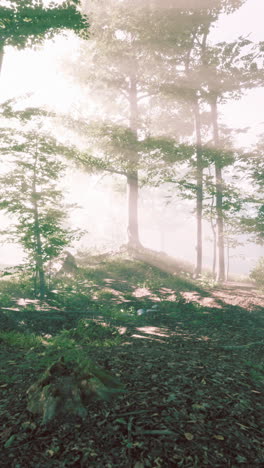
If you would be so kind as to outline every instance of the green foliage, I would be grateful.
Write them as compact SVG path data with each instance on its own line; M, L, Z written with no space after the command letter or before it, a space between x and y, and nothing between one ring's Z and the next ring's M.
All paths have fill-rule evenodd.
M53 338L51 339L49 344L52 346L53 351L56 350L60 352L63 350L68 350L68 356L73 356L80 346L84 346L90 344L101 347L117 345L122 341L117 328L101 322L83 318L77 323L77 327L69 330L64 330Z
M25 333L13 331L0 331L0 342L5 344L6 345L16 348L21 348L27 350L41 346L41 341L40 337L39 337L34 334Z
M0 306L5 307L3 306L9 307L8 303L13 304L16 299L23 298L28 298L32 299L34 296L34 290L32 284L31 276L28 271L27 272L24 267L21 271L14 274L9 277L9 279L5 279L1 278L0 285ZM2 301L1 298L6 298L2 300L6 302L6 306Z
M262 385L264 384L264 363L260 364L259 364L252 362L249 361L248 363L250 367L250 374L253 381ZM262 348L262 352L264 349L264 343L263 341Z
M22 48L35 45L41 43L46 39L52 38L58 33L62 31L69 30L73 31L85 38L87 37L88 25L87 17L82 15L78 8L80 4L80 0L67 0L60 3L53 2L48 8L42 0L10 0L6 6L1 6L0 35L0 47L7 45L15 46L18 48Z
M250 274L250 278L254 280L259 288L264 289L264 257L261 257L258 262L254 269L252 270Z
M66 217L66 211L63 205L63 196L61 190L56 189L64 167L58 158L58 156L69 150L61 145L53 138L41 133L37 130L29 130L21 125L23 129L15 131L12 127L5 129L5 136L0 151L4 155L9 156L12 170L0 177L1 188L0 193L0 208L10 214L15 221L13 228L0 232L10 241L18 241L27 253L31 270L35 271L35 281L39 280L39 288L41 296L45 296L44 271L44 266L53 258L59 255L63 248L70 243L76 234L63 227ZM32 109L26 119L26 124L31 124ZM20 116L16 116L21 122Z
M211 288L209 289L216 287L217 283L217 282L213 276L212 273L205 273L199 277L198 280L198 281L201 286L201 287L206 289Z
M82 343L100 340L102 341L116 338L119 334L116 328L103 323L93 321L85 319L81 319L78 323L77 328L70 331L69 335L77 341L75 342Z
M256 242L260 244L264 244L264 205L259 206L258 200L257 202L257 209L253 210L255 211L255 215L247 216L242 216L241 221L241 226L244 232L248 233L253 236Z
M10 294L11 293L6 293L0 292L0 307L9 307L13 305L13 300Z
M178 440L176 464L181 458L181 450L186 456L184 466L190 465L190 449L192 454L191 465L201 466L208 451L198 442L193 449L191 440L211 439L210 462L213 466L225 458L227 464L247 463L251 467L262 455L261 450L251 452L261 445L261 435L258 427L262 408L263 370L263 315L261 309L249 310L223 303L221 298L218 303L219 308L208 307L186 300L179 295L176 299L164 300L161 291L158 316L145 321L135 314L138 307L127 303L111 305L102 301L97 305L98 317L94 321L88 312L65 311L45 303L35 309L21 306L14 310L1 311L0 321L3 327L5 316L13 320L15 331L0 334L1 378L1 402L0 415L5 425L7 411L15 420L12 433L8 432L3 441L8 450L28 467L28 445L21 444L20 440L34 442L37 433L45 431L45 447L55 464L76 463L76 451L72 450L74 456L69 459L69 445L73 448L77 446L83 461L83 446L87 447L93 430L93 446L99 447L97 459L94 455L86 459L90 466L100 466L102 441L107 452L106 465L113 446L108 428L115 433L114 450L129 447L142 450L144 459L150 460L152 466L157 453L150 459L153 437L160 442L160 448L166 442L163 459L166 465L168 452L175 466L175 436ZM100 289L106 278L112 280L112 287L123 285L131 288L144 281L144 265L148 281L162 290L168 283L190 292L190 297L218 299L218 295L204 290L194 282L184 283L177 277L138 262L123 260L109 262L91 268L90 281ZM154 302L149 298L135 298L141 306L147 308ZM245 428L249 426L255 442L245 436ZM205 418L208 422L207 433L203 434ZM88 269L82 279L83 283L88 280ZM124 466L128 466L128 458L123 456ZM47 460L45 455L40 461L44 466ZM40 460L38 455L33 460L35 465ZM128 390L123 391L119 378ZM51 423L46 429L37 426ZM220 444L223 449L218 458ZM26 404L31 416L25 411ZM12 290L12 284L9 278L9 286ZM120 399L111 398L120 395ZM125 267L128 262L127 275Z
M92 291L89 288L89 284L81 277L77 275L76 277L68 278L55 278L51 280L49 289L51 290L48 294L49 299L53 304L66 310L73 311L87 311L91 307L93 303L91 295L92 295Z

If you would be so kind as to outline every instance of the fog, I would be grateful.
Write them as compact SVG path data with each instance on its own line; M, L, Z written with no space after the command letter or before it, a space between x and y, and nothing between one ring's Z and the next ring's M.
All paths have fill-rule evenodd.
M176 103L175 89L167 91L173 84L173 67L168 59L172 40L169 36L172 26L168 19L161 17L161 29L168 22L168 35L157 27L157 44L153 44L154 37L153 28L161 6L164 11L173 4L179 9L188 7L188 2L140 2L141 6L133 11L131 2L111 2L102 9L98 2L84 2L84 8L91 19L91 36L87 43L70 33L64 37L56 37L52 43L48 41L36 49L17 50L12 47L6 47L0 82L0 98L2 102L8 99L26 97L27 105L43 107L58 113L56 124L50 131L65 143L73 145L96 156L102 155L121 172L127 163L120 163L112 148L106 147L104 136L91 139L89 132L82 134L79 120L89 126L94 121L110 125L131 129L140 141L149 138L175 138L180 143L195 144L194 126L189 104L184 101L184 93ZM69 226L86 231L80 240L72 245L72 251L88 250L92 252L115 250L127 242L128 211L126 177L104 171L89 171L67 160L67 168L62 183L66 203L78 205L69 209ZM169 181L168 174L162 175L167 165L160 163L153 178L149 175L148 183L143 183L146 177L148 160L147 156L139 169L138 226L140 241L144 247L163 252L196 265L196 229L195 200L182 197L174 188L176 183ZM263 109L259 104L264 98L263 86L244 86L240 95L231 96L233 89L219 102L218 109L220 135L225 145L244 151L255 146L264 132ZM226 41L236 41L242 35L255 42L264 40L262 23L264 8L262 0L248 0L236 11L229 14L221 13L210 29L208 42L211 46ZM247 275L263 253L263 247L254 243L251 236L237 232L236 239L240 245L230 249L230 273ZM125 75L135 71L139 74L137 115L131 118L127 101L122 97L128 90ZM213 241L210 221L203 219L203 267L211 270L213 258ZM23 260L23 251L18 245L6 244L0 247L1 264L16 264ZM205 103L201 103L202 137L208 147L212 146L212 131L208 122L209 106ZM198 79L194 72L186 83L186 76L178 71L180 85L187 90L196 88ZM137 17L145 5L150 13L151 23L143 36L144 24L137 24ZM111 15L111 8L118 13L122 3L127 9L127 18ZM248 183L239 172L238 188L248 190ZM196 1L196 8L209 9L211 2ZM0 213L1 224L5 227L11 222L9 216ZM113 38L113 44L104 42L111 37L114 29L119 32L119 41ZM205 79L212 80L207 69L201 68L199 78L204 73ZM65 124L65 115L70 116L76 124ZM131 27L131 45L125 45ZM220 92L225 82L221 81L216 91ZM179 171L185 171L187 167L179 165ZM122 141L120 149L117 145L117 154L122 152ZM105 18L99 17L105 10ZM169 74L165 78L165 68Z

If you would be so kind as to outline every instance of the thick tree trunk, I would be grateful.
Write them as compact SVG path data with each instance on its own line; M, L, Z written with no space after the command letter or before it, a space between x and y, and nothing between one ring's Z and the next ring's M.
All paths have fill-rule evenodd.
M137 166L138 164L138 154L136 151L132 150L130 154L128 171L127 178L128 213L128 225L127 229L128 241L128 245L132 247L136 247L140 246L138 222L138 199L139 195L138 172ZM138 113L137 90L137 83L136 78L133 74L130 78L129 100L130 110L130 129L134 134L137 139L138 121Z
M201 123L199 105L198 98L194 105L195 130L196 132L196 186L197 190L196 195L196 207L197 229L197 243L196 250L197 254L196 269L196 277L200 276L202 272L202 222L203 200L203 175L202 152Z
M225 281L225 260L224 237L224 227L223 204L223 190L222 167L222 163L220 159L216 156L215 167L215 175L216 197L217 228L218 239L218 281ZM217 97L213 96L210 101L211 106L211 110L213 129L214 146L219 149L219 135L218 126L217 103Z
M43 257L41 237L40 231L39 216L37 196L38 196L36 188L37 166L37 149L36 151L35 162L34 167L32 189L32 199L34 219L34 231L36 246L35 256L36 278L36 284L37 282L37 277L39 280L39 289L40 299L43 300L45 296L46 290L45 274L44 270Z

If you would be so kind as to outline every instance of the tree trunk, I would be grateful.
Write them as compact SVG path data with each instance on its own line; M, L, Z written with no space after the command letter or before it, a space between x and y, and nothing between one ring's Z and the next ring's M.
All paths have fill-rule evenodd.
M221 160L216 156L215 165L215 175L216 197L216 212L217 216L218 252L218 281L225 281L225 261L224 238L224 228L223 205L223 190L222 167ZM211 96L210 105L211 103L211 110L213 129L214 146L217 150L219 147L219 135L218 126L217 103L217 96Z
M127 231L128 237L128 244L132 247L136 247L140 244L139 240L138 225L138 178L136 170L135 172L130 172L127 178L128 203L128 227Z
M36 283L39 278L39 289L40 299L43 300L45 296L46 290L45 274L44 269L43 261L42 244L40 232L39 218L38 203L38 196L36 188L37 166L37 151L36 149L35 157L35 161L33 173L32 194L32 199L34 219L34 231L36 246L35 256L36 278Z
M127 177L128 212L128 226L127 230L128 240L128 245L132 247L136 247L140 246L138 222L138 198L139 194L138 175L138 154L136 150L131 150L129 161L129 165ZM130 110L130 129L137 139L138 121L138 113L137 90L137 85L136 78L133 74L130 78L129 100Z
M203 200L203 175L202 152L201 123L199 105L198 99L197 97L194 106L195 129L196 133L196 190L197 188L196 197L196 206L197 228L197 243L196 250L197 254L196 269L196 277L200 276L202 272L202 222Z
M2 70L3 59L4 55L4 49L2 48L0 48L0 74Z
M210 219L211 227L213 235L213 259L212 270L213 278L216 279L216 266L217 248L217 239L216 226L213 221L213 220L212 216Z
M227 244L227 267L226 276L226 280L229 281L229 277L230 261L230 246L229 239L228 236L226 240Z
M217 247L217 240L216 225L214 222L214 214L213 210L214 206L214 197L212 194L212 198L210 210L210 223L213 236L213 257L212 270L213 278L216 279L216 265Z

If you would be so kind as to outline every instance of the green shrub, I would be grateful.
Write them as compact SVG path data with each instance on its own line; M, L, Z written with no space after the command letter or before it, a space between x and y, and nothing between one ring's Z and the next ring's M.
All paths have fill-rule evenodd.
M69 335L77 341L81 343L94 341L99 340L105 340L112 339L118 336L118 332L116 328L103 324L93 321L85 319L81 319L78 323L77 327L74 329L69 331Z
M34 299L34 291L32 285L32 280L28 276L26 272L22 277L22 273L16 276L12 275L7 279L1 279L0 284L0 295L6 296L7 301L9 296L10 300L20 298L29 298ZM2 306L2 300L1 303ZM5 306L8 307L8 305Z
M39 337L34 334L23 333L11 331L1 331L0 334L0 342L4 343L10 346L16 347L18 348L29 349L40 346L41 344L41 340Z
M2 308L7 307L11 307L14 303L10 294L6 293L1 293L0 291L0 307Z

